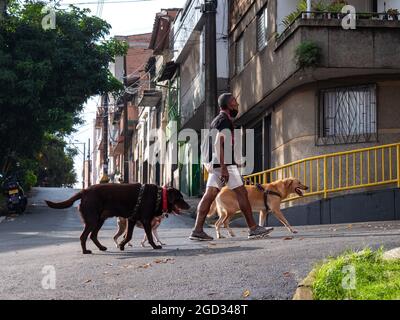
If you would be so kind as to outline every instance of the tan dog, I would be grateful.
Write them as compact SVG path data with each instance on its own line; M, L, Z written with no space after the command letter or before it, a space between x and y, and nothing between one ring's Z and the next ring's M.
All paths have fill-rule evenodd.
M165 243L162 243L158 236L157 229L161 223L164 218L168 215L164 213L160 216L154 217L151 223L152 231L154 237L156 241L157 242L161 245L165 245ZM117 224L118 228L117 232L114 236L113 239L118 249L118 238L126 232L127 224L127 220L126 218L118 217L117 220ZM141 246L145 248L145 244L147 240L148 241L146 233L141 242ZM138 221L135 225L135 226L143 229L143 227L142 223ZM129 241L128 246L132 247L132 245Z
M268 194L267 198L267 202L269 209L280 222L292 233L298 233L291 226L284 216L280 209L281 201L286 198L291 194L295 193L303 197L303 190L308 190L308 187L303 185L297 178L288 178L268 184L261 185L264 190L271 191L278 194ZM208 214L208 217L213 216L217 211L219 218L215 225L217 238L224 238L221 236L220 229L222 223L228 231L231 237L235 236L229 225L230 220L237 211L240 211L239 205L234 192L228 188L222 188L212 205ZM267 218L268 213L264 200L264 192L256 186L250 185L245 185L248 194L248 198L253 211L260 211L259 224L263 226Z

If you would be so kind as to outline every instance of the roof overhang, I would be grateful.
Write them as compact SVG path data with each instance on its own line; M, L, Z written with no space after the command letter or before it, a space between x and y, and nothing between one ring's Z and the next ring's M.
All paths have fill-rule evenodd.
M162 92L157 90L144 90L143 95L138 105L138 106L143 107L154 107L158 106L158 105L161 100L162 96Z
M157 82L165 81L167 80L171 80L173 77L177 69L178 65L173 61L169 61L171 62L168 62L164 65L162 70L161 70L160 74L157 79Z

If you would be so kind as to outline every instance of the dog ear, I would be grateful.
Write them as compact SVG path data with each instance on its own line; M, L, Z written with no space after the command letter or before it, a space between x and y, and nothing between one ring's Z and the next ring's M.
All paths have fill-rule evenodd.
M290 188L293 183L294 179L293 181L293 178L288 178L287 180L286 178L285 185L287 188Z

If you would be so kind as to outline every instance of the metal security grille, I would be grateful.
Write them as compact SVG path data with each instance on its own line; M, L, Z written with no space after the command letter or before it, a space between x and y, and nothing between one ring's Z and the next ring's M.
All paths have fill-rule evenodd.
M237 39L236 46L236 73L240 73L244 68L244 39L242 34L238 40Z
M260 11L260 12L257 16L257 50L260 51L265 47L267 43L266 38L267 40L267 9L265 8Z
M317 127L319 131L318 134L317 144L321 145L336 144L348 144L352 143L377 141L377 128L376 85L362 85L364 86L347 87L324 90L320 90L319 97L318 118L319 122Z

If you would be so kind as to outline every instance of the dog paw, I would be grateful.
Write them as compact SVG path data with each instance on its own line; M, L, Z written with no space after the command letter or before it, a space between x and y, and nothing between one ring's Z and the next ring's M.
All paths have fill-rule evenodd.
M293 229L290 231L294 234L297 234L299 232L297 230Z
M128 243L129 248L130 247L132 247L134 246L130 243Z
M119 247L120 251L124 251L124 246L123 245L119 245Z
M162 249L162 246L159 245L155 245L153 248L157 250Z
M90 250L85 250L84 249L83 254L92 254L92 251Z
M101 247L100 246L99 250L104 251L108 250L107 249L107 247L103 247L105 246Z
M225 236L219 235L217 235L217 239L225 239Z
M160 245L166 245L166 243L158 242Z

